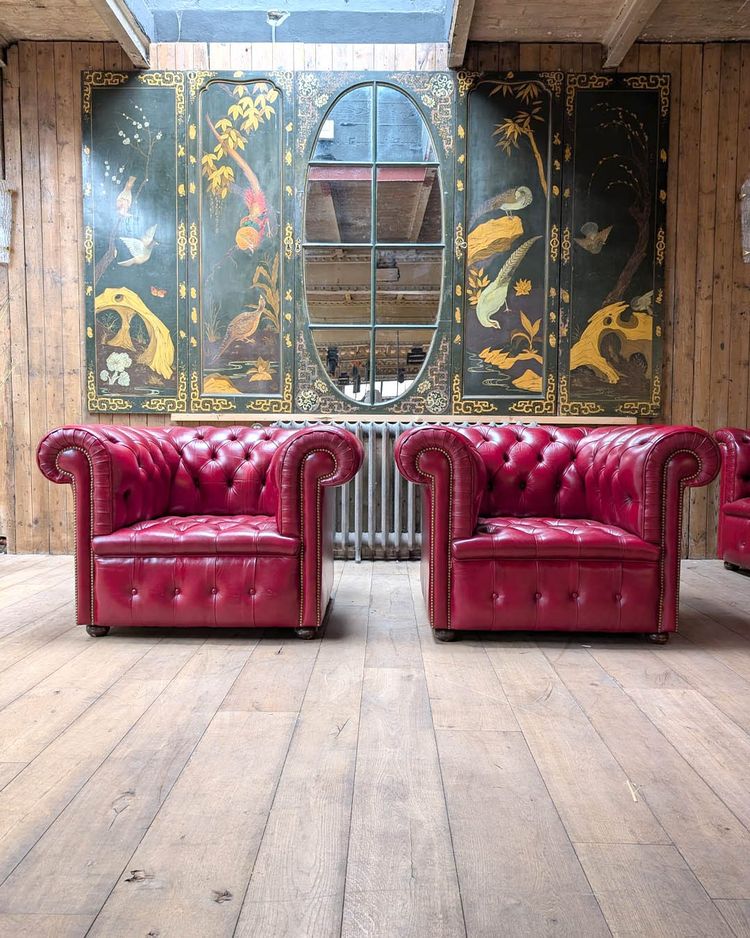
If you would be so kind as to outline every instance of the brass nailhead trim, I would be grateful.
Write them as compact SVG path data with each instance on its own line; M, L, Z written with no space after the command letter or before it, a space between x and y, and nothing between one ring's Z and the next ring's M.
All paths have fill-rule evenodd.
M667 511L666 494L669 463L678 455L686 454L695 457L698 463L698 470L692 475L680 480L679 487L679 500L677 534L676 579L677 588L676 592L675 625L674 631L678 632L679 618L679 571L682 547L681 539L684 504L684 491L690 481L696 478L701 474L703 465L699 455L694 450L686 449L680 449L671 454L664 466L662 481L661 549L660 564L660 576L659 609L657 625L657 633L662 632L664 605L665 553L666 543L666 515Z
M300 587L299 626L303 627L304 607L304 562L305 552L304 529L304 499L303 478L306 461L316 453L329 453L334 463L334 468L330 474L319 477L316 484L316 622L320 626L321 616L320 606L322 571L321 544L321 495L322 483L336 475L338 471L338 462L334 453L326 448L317 448L307 452L301 461L299 475L300 535Z
M89 562L90 584L90 607L89 612L90 624L95 624L94 613L94 571L93 548L94 526L94 475L93 464L89 453L81 447L70 444L55 456L55 466L60 474L68 477L73 490L74 508L74 532L76 543L76 548L74 552L74 586L76 605L76 615L78 619L80 612L80 600L78 588L78 525L77 510L78 502L77 488L74 474L62 468L59 464L59 458L62 453L71 450L81 451L89 464L90 476L90 557Z
M422 470L420 464L421 457L426 452L432 451L441 453L446 457L449 468L448 536L447 541L448 560L447 593L446 626L450 630L451 615L452 541L453 470L452 460L448 451L440 447L425 447L417 454L416 465L419 472L430 480L431 498L430 545L430 568L429 613L430 621L434 628L435 591L436 592L434 572L435 568L435 519L436 515L435 502L435 476Z

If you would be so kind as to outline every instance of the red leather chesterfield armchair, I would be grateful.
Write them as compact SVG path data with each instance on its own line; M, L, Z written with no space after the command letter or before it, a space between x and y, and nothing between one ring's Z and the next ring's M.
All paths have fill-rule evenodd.
M479 425L465 428L421 427L408 431L397 440L396 461L405 478L423 485L422 585L436 639L452 640L463 630L580 630L647 633L654 641L664 641L677 626L681 511L683 487L708 484L719 469L719 451L708 433L689 427L582 428Z
M302 638L314 638L325 612L332 586L332 499L326 497L326 489L352 479L363 458L362 446L350 432L336 427L314 427L298 430L247 427L143 428L100 425L64 427L50 432L40 443L37 456L40 469L53 483L72 483L75 495L77 620L93 635L105 635L112 626L290 627Z
M718 555L728 569L750 571L750 431L736 428L723 428L715 433L722 455L722 463L720 487L720 510L718 526Z

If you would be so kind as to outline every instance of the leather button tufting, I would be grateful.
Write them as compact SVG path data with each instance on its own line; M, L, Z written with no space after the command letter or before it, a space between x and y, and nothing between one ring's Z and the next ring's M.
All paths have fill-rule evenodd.
M131 594L133 595L137 595L137 590L136 588L132 588L131 590Z
M534 598L537 602L538 601L542 598L542 594L538 592L535 592L534 594Z
M212 595L216 595L218 593L218 589L216 587L212 587L211 592Z
M622 596L620 593L616 593L615 596L615 600L619 602L622 600Z
M570 595L571 599L576 600L579 598L579 593L574 591Z
M179 587L176 587L174 590L174 595L179 595L181 591Z
M498 594L495 592L493 592L491 597L493 601L496 601L498 598Z

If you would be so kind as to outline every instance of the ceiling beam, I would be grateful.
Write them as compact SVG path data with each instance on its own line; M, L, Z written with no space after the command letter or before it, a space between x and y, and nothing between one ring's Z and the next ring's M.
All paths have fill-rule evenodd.
M126 4L125 0L90 0L92 6L112 32L112 36L119 44L134 66L138 68L150 68L150 40Z
M619 66L633 44L638 38L660 4L661 0L625 0L603 37L602 44L606 47L604 68L612 68Z
M475 3L475 0L454 0L453 13L449 41L449 48L448 65L452 68L463 65Z

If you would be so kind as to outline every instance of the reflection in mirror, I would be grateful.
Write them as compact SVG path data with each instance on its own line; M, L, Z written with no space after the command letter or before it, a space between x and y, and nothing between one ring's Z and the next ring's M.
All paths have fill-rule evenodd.
M369 404L371 399L370 376L370 330L353 329L312 329L312 336L321 361L333 385L343 394L354 401Z
M379 242L392 243L440 243L442 239L442 210L440 188L437 167L380 167L377 171L377 238Z
M371 249L316 248L306 247L304 254L306 299L311 323L345 323L369 325L371 313Z
M405 94L392 87L379 85L377 92L377 157L379 162L434 162L436 158L430 134L424 121L414 105Z
M371 168L365 167L318 166L310 168L308 173L305 232L306 240L310 242L322 242L369 243L371 235Z
M372 133L371 124L372 86L364 86L345 93L328 113L321 127L312 161L327 161L348 162L372 160Z
M442 249L410 248L406 249L379 249L377 253L376 286L376 323L381 324L418 324L431 325L436 323L438 317L442 275Z
M374 393L374 402L378 403L390 400L406 392L416 381L429 354L431 344L435 334L434 330L402 329L377 329L376 334L376 348L375 355L376 367Z

